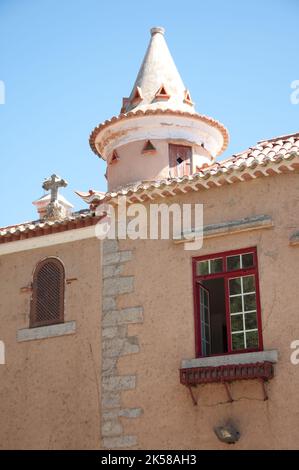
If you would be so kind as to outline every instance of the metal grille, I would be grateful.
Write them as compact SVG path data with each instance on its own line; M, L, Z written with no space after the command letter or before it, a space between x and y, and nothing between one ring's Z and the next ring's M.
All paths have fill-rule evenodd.
M41 326L63 322L64 311L64 269L62 263L58 260L54 258L50 259L49 258L39 263L34 274L33 285L33 293L31 309L30 322L31 327Z

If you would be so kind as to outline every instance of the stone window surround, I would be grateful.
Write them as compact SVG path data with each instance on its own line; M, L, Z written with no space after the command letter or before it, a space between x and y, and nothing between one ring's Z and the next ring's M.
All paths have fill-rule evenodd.
M61 323L53 325L50 325L32 328L19 329L17 332L17 342L22 342L27 341L44 339L62 336L68 335L75 334L76 330L76 321L68 321L70 322Z
M249 364L267 361L269 362L276 363L278 362L278 350L265 350L263 351L251 352L245 353L231 354L215 356L209 356L200 358L188 359L183 359L181 363L181 368L206 367L216 367L224 365L245 364Z

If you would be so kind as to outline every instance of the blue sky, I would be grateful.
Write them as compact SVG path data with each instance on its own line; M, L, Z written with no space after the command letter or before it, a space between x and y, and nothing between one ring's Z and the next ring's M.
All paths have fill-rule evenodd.
M229 147L223 158L242 150L262 139L299 131L299 105L290 104L291 82L299 79L298 61L299 37L299 0L293 0L213 0L209 1L191 0L179 1L175 0L143 2L132 0L110 2L97 0L0 0L0 79L6 84L6 103L0 106L0 146L1 168L0 203L0 227L37 218L31 202L42 195L41 185L44 178L55 172L68 180L70 186L62 192L78 209L85 208L83 202L73 194L74 190L107 189L104 177L105 165L90 150L88 140L90 132L97 124L119 112L122 98L130 92L150 38L149 29L157 25L166 27L166 39L184 82L190 90L198 112L214 117L224 123L229 130L231 139Z

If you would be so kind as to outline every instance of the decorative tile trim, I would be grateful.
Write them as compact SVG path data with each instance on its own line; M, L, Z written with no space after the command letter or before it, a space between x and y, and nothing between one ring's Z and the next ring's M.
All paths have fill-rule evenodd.
M103 240L102 272L103 284L102 301L102 368L101 372L102 404L102 416L101 431L103 447L108 449L127 448L137 445L137 436L131 435L126 435L121 419L122 417L133 419L140 417L142 413L142 408L122 408L121 403L122 394L129 390L135 389L137 379L136 375L119 375L117 368L119 358L131 354L135 354L139 352L138 336L128 336L128 324L143 323L143 308L138 306L117 309L117 297L134 291L134 276L122 276L124 264L132 259L132 251L119 251L118 240Z
M33 328L21 329L17 331L17 341L20 342L27 341L44 339L73 334L76 332L76 321L70 321L70 322Z

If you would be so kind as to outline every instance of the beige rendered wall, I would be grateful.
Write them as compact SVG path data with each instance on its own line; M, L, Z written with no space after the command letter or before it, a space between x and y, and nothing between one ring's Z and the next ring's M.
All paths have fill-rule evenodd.
M53 449L100 448L100 377L101 349L100 318L101 302L100 245L98 240L90 239L0 257L0 339L6 343L6 365L0 365L0 449ZM78 278L66 287L65 296L65 321L76 320L76 333L71 335L17 343L16 336L19 329L28 328L30 293L21 293L19 289L30 284L34 268L37 262L47 256L58 256L65 265L67 279Z
M273 216L274 228L247 232L206 240L200 252L185 251L182 245L176 245L171 241L119 241L116 253L111 254L107 270L127 279L119 285L115 318L124 315L123 320L127 322L127 332L121 327L101 328L101 248L98 240L87 240L0 257L0 339L6 343L6 365L0 365L0 446L4 449L61 449L101 448L101 397L105 388L105 401L112 409L104 411L107 421L102 427L111 438L108 442L137 442L132 448L149 449L214 449L231 448L219 442L212 431L214 426L232 419L241 431L240 441L232 447L236 449L267 448L299 448L299 407L297 397L299 385L299 367L290 363L290 343L299 337L297 294L298 289L297 270L299 259L299 247L289 247L289 237L298 227L298 176L294 174L259 179L191 193L177 198L169 198L168 203L204 202L204 224L217 223L262 214ZM228 404L224 387L218 384L198 387L198 407L193 406L187 389L178 383L181 360L194 357L193 297L191 263L192 256L240 248L257 246L259 267L264 349L279 349L279 361L275 368L275 378L268 383L269 400L264 403L260 384L254 381L234 383L231 388L235 402ZM46 256L59 256L66 266L66 277L79 279L66 286L66 321L76 320L77 334L20 343L16 341L17 330L28 327L30 293L20 293L21 288L30 284L35 263ZM112 337L108 350L112 353L113 335L126 333L123 343L126 347L117 357L117 376L110 378L103 373L104 387L101 383L101 338L104 333ZM119 386L122 375L120 400L109 385ZM105 288L115 290L114 278ZM113 259L127 261L113 267ZM120 409L122 414L115 420L114 416Z
M143 324L129 326L129 334L138 336L140 352L119 359L118 372L124 376L133 372L137 375L136 388L122 393L123 406L131 407L138 406L143 409L143 415L134 420L123 420L126 434L137 434L138 442L137 449L218 449L233 448L219 442L213 432L213 426L223 424L228 420L233 420L241 432L241 438L233 449L299 448L299 367L290 363L290 343L299 337L298 306L298 281L299 247L289 247L289 237L298 227L299 200L298 196L299 184L297 174L291 174L260 179L187 194L180 198L181 203L194 202L204 203L204 223L209 224L233 220L255 215L266 214L273 217L274 228L241 233L206 240L200 252L184 251L183 245L176 245L171 241L120 241L121 249L134 249L133 260L127 263L123 275L134 275L134 292L119 297L119 305L143 305L144 319ZM257 381L236 382L232 385L233 403L227 403L227 396L223 386L219 384L204 385L197 389L198 406L193 406L188 390L179 383L179 371L181 360L195 357L192 279L191 262L193 256L242 248L257 246L259 267L264 349L279 349L279 360L275 368L275 376L268 385L269 400L264 402L261 386ZM180 202L174 197L169 203Z

